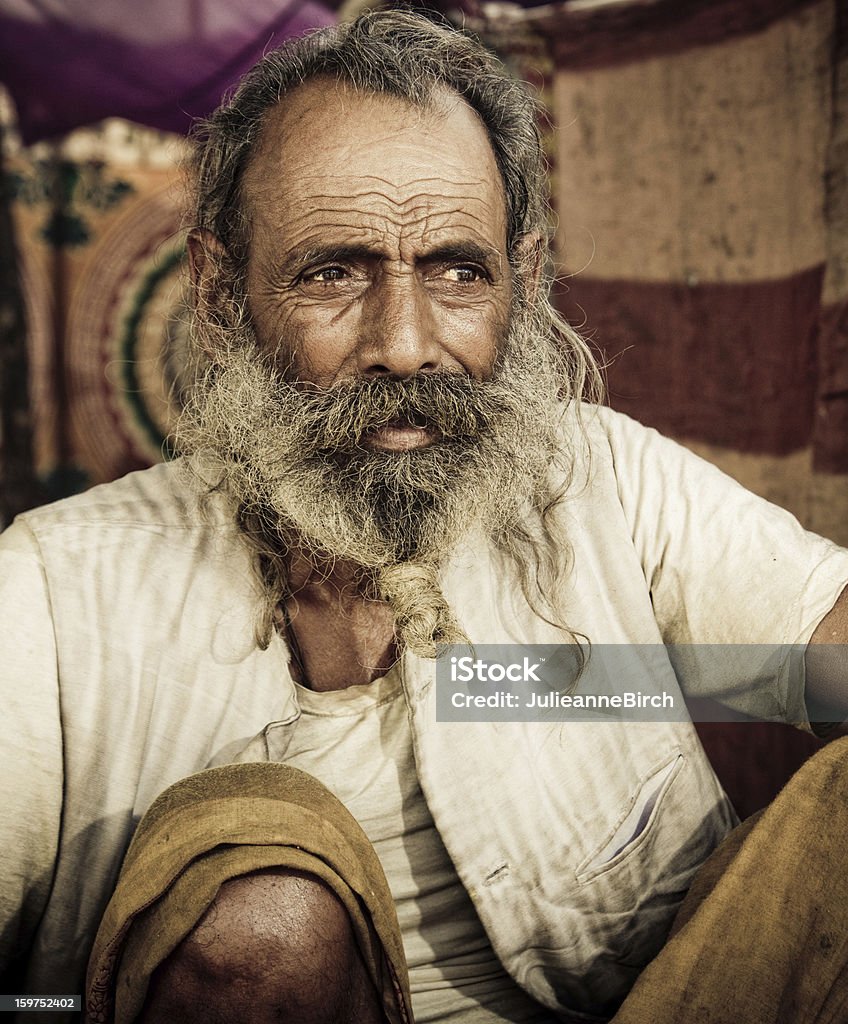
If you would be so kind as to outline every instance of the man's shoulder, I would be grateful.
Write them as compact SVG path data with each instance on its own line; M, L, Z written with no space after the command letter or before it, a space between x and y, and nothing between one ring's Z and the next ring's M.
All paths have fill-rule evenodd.
M621 412L605 406L584 403L567 408L563 414L561 456L551 468L562 475L560 481L574 508L575 503L591 506L591 514L606 522L620 505L630 522L640 514L652 516L661 510L680 509L686 495L698 505L703 494L726 495L729 501L744 491L737 482L679 442Z
M659 464L685 464L716 474L720 472L678 441L620 411L607 406L579 402L565 412L563 431L564 444L569 444L577 457L582 453L587 463L594 471L600 466L606 468L616 476L653 473Z
M182 458L128 474L115 481L97 485L84 492L23 513L17 520L37 535L45 535L57 530L94 528L100 530L111 528L144 529L207 529L226 522L221 500L202 494Z
M575 430L580 430L593 450L599 447L608 449L615 444L617 439L622 436L642 437L661 436L654 428L645 425L624 413L605 405L582 402L573 404L567 411L564 418L566 432L572 436Z
M183 582L204 574L211 589L235 590L246 573L246 547L240 543L237 525L221 492L205 485L178 460L139 471L76 495L22 514L0 537L0 558L8 570L30 575L35 567L45 574L53 594L77 601L81 593L94 594L103 605L120 606L122 601L131 601L138 615L139 596L143 589L154 605L170 594L177 600Z
M635 451L660 435L652 428L647 427L623 413L606 406L582 402L574 403L562 409L560 435L564 464L568 466L572 492L579 490L578 480L587 485L590 481L597 483L600 476L615 475L623 468L621 464L630 462Z

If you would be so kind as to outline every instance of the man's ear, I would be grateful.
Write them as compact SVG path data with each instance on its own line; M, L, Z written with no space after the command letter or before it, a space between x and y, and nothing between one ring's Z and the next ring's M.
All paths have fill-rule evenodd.
M224 245L213 233L205 229L196 228L191 230L187 239L187 247L190 273L196 308L208 317L214 310L224 310L233 301L233 277L231 263L231 258Z
M535 301L541 284L544 265L544 250L542 236L538 230L524 234L518 241L515 248L515 264L522 281L527 301L531 304Z

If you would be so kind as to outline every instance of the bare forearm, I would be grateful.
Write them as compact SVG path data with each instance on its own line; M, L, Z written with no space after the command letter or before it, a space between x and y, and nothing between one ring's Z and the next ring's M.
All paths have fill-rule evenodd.
M834 722L848 720L848 587L846 587L831 610L820 623L813 634L805 655L806 683L806 700L811 720Z

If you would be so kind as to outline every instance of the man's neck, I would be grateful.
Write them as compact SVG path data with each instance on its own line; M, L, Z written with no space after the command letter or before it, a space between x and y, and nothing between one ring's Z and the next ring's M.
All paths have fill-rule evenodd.
M290 559L288 580L291 596L280 610L278 625L292 653L290 667L293 677L300 683L317 691L335 690L369 683L386 673L397 658L393 613L389 605L374 598L369 592L367 574L353 562L312 559L295 551Z

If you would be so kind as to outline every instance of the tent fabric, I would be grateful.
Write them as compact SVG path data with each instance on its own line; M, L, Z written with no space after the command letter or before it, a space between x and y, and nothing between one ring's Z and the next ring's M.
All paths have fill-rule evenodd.
M846 4L830 0L665 0L598 3L566 0L483 22L493 42L513 55L517 68L540 85L553 127L548 140L556 215L557 303L569 321L593 340L607 367L610 404L688 444L762 495L790 509L805 525L843 544L848 543L848 24Z
M119 0L64 0L52 3L35 0L1 0L0 5L0 78L10 91L16 105L21 136L26 144L60 135L111 116L122 117L160 130L185 133L195 118L210 114L226 91L268 50L307 30L334 23L335 14L318 0L151 0L131 5Z

